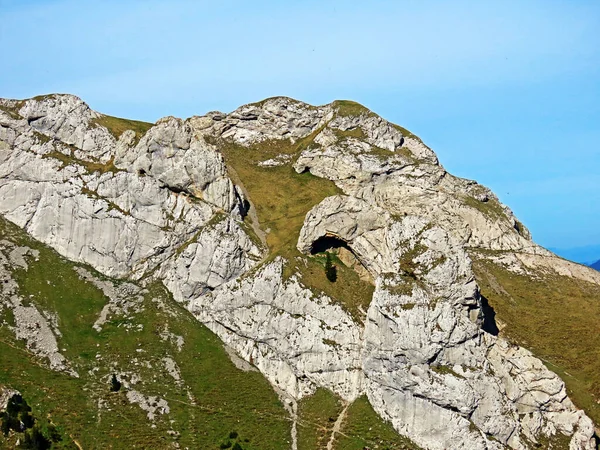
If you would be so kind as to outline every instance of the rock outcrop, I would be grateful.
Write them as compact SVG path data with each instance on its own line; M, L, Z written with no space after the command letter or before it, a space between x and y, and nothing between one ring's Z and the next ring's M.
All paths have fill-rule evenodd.
M48 364L51 369L64 372L74 377L78 377L77 372L72 369L69 363L59 349L57 339L61 335L56 318L51 314L37 308L19 293L18 284L11 273L16 269L27 271L28 267L25 256L37 257L37 251L26 247L17 246L12 242L2 239L0 243L0 288L0 311L6 309L12 313L14 326L6 323L1 325L11 328L16 338L24 341L28 350L38 357L47 360Z
M185 120L168 117L160 120L139 138L132 129L116 136L101 123L102 116L73 95L55 95L24 101L0 100L0 214L73 261L87 263L106 276L137 281L162 280L173 296L247 362L257 368L284 395L296 401L324 386L349 402L366 393L375 410L399 432L427 449L528 449L542 438L560 433L571 436L570 449L593 449L594 423L568 399L564 383L529 352L484 331L482 305L467 249L512 251L522 264L544 264L557 258L532 242L529 232L487 188L446 173L433 152L416 137L356 104L339 101L318 108L282 97L242 107L229 114L214 112ZM302 144L296 153L277 155L260 163L264 170L282 165L333 181L344 194L326 198L307 213L297 241L298 261L307 261L318 242L337 242L360 269L362 278L374 281L374 295L361 321L351 314L340 302L313 288L300 273L286 273L291 258L272 253L252 233L244 220L253 201L232 180L219 143L232 143L243 149L283 140ZM69 370L52 342L47 353L52 368ZM113 292L115 300L106 309L127 307L126 293ZM579 266L568 274L599 281ZM169 410L166 402L147 412L149 416ZM166 358L165 363L177 383L177 368ZM145 405L149 399L132 394L130 401Z

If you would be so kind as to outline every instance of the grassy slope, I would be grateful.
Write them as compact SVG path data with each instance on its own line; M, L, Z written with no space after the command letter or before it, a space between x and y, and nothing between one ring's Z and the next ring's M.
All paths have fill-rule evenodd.
M318 389L312 396L303 398L298 405L298 411L299 421L297 429L298 431L298 450L308 450L325 448L330 437L335 421L343 409L343 405L339 399L329 391L322 389Z
M249 194L251 202L256 209L261 228L267 232L267 244L269 248L269 260L279 255L284 257L289 261L285 272L286 276L296 273L300 274L304 284L312 288L316 293L323 292L345 307L358 320L362 319L358 306L366 310L372 297L373 289L370 284L361 280L355 272L338 263L338 280L334 283L329 282L325 276L323 258L305 257L295 247L307 212L325 198L342 192L331 181L316 177L309 173L295 173L291 162L277 167L260 167L257 163L282 154L295 156L304 148L311 143L314 136L312 135L293 145L290 141L276 141L266 142L248 148L221 141L214 142L222 152L228 165L233 168Z
M77 379L45 369L45 362L33 357L6 327L0 327L0 384L20 390L42 422L52 420L65 437L71 436L85 448L166 448L174 438L168 436L167 431L171 428L180 432L179 444L192 448L215 448L233 431L239 433L243 449L279 449L288 447L290 426L288 416L268 382L257 372L241 372L231 363L218 338L172 301L161 284L151 285L144 301L144 311L130 319L114 316L99 334L91 328L106 300L101 292L90 284L79 279L73 270L73 265L51 250L27 237L13 225L0 221L0 236L40 250L39 262L31 261L29 270L14 273L23 294L42 309L57 312L63 337L59 339L59 346L81 376ZM112 372L112 363L121 371L135 371L144 380L134 387L145 395L157 395L169 401L171 412L168 416L158 416L153 429L141 409L127 401L124 387L119 393L110 393L107 379ZM160 359L168 354L175 358L193 399L166 373ZM179 353L172 343L162 341L158 336L166 324L172 333L184 336L185 344ZM176 314L172 318L151 299L162 298ZM143 331L128 330L124 325L128 322L143 324ZM72 448L72 440L67 438L62 441L62 448ZM104 401L109 409L98 410L98 400ZM153 368L144 367L143 361L149 361ZM98 368L96 372L88 372L94 367Z
M341 450L362 450L365 448L377 448L383 450L417 450L420 448L407 438L399 435L396 432L390 424L381 420L370 404L366 396L361 396L348 408L346 419L341 429L341 433L336 442L336 449Z
M336 450L362 450L366 448L385 450L420 450L418 446L405 437L398 435L391 425L381 419L373 409L366 397L362 396L353 402L348 408L339 433L336 434L333 447ZM300 401L298 407L299 420L298 427L298 450L309 450L326 448L331 436L334 425L344 406L341 400L329 391L322 389L318 389L315 394Z
M539 272L539 279L514 274L491 262L479 259L474 253L474 268L482 293L496 313L496 320L505 326L499 334L528 349L544 361L548 368L558 374L566 384L569 395L577 406L584 409L596 424L600 424L600 334L598 330L598 318L600 314L600 286L550 273Z
M104 115L92 121L93 124L106 127L111 134L118 140L122 133L127 130L133 130L135 133L135 142L139 142L141 138L154 124L145 122L120 118Z
M45 362L32 356L6 327L0 327L0 384L20 390L33 408L33 413L43 426L53 422L63 436L63 441L54 448L76 448L74 441L86 448L167 448L172 440L166 433L171 428L180 432L179 444L193 448L215 448L229 440L232 430L239 434L238 440L244 449L283 449L289 447L289 420L273 391L261 375L255 372L244 373L234 367L225 353L218 338L173 302L160 284L150 285L144 304L144 311L132 318L113 317L99 334L91 328L106 300L102 292L76 275L72 263L57 255L54 251L30 238L14 225L0 219L0 236L41 251L39 261L31 260L28 272L18 270L14 274L23 294L41 309L58 313L62 336L58 345L81 376L79 380L47 369ZM365 399L361 398L350 407L334 449L361 449L366 445L386 443L382 448L417 449L376 415ZM298 433L300 449L323 448L329 439L333 425L342 408L342 402L330 392L320 389L316 394L300 401ZM118 393L110 393L108 380L113 363L118 370L135 371L146 381L134 387L146 395L156 395L166 399L171 409L170 416L158 416L153 429L142 410L127 401L124 388ZM195 405L165 372L158 360L167 353L175 359L193 396ZM158 337L166 322L171 332L185 337L185 344L180 354L171 343L162 342ZM177 317L171 317L151 299L159 297L168 302ZM127 331L127 323L143 325L143 332ZM135 357L152 362L152 369L134 363ZM14 438L8 441L0 436L0 446L14 444ZM98 401L105 402L106 407L98 411ZM96 373L88 372L98 366Z

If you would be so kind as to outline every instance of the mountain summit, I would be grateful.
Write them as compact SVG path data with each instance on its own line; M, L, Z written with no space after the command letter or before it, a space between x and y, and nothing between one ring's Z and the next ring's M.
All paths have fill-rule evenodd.
M3 348L2 365L11 368L0 380L7 390L38 401L47 385L41 367L66 391L38 410L80 441L94 442L96 432L107 447L124 438L128 446L223 448L360 448L386 444L395 448L456 449L594 448L594 422L600 419L595 318L599 312L600 273L561 259L532 241L529 231L488 188L445 172L433 151L416 136L354 102L340 101L316 107L283 96L245 105L228 114L213 112L183 120L169 116L151 124L102 115L73 95L46 95L27 100L0 100L0 213L3 218L2 264L5 283L1 301L4 323L0 330L15 343ZM132 418L143 410L141 424L128 432L99 431ZM90 399L86 405L67 392L79 385ZM219 362L223 351L214 336L219 337L231 361ZM85 420L64 412L79 407Z

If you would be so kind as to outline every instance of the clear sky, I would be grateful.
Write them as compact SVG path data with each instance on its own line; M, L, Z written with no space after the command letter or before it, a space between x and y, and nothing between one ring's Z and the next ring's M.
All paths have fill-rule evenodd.
M419 135L438 155L443 165L453 174L473 179L492 188L531 230L537 243L555 248L600 246L600 6L599 0L439 1L227 1L58 1L0 0L0 97L23 98L50 92L75 93L99 111L118 116L153 121L165 115L187 117L213 110L230 111L239 105L281 94L319 105L338 99L352 99Z

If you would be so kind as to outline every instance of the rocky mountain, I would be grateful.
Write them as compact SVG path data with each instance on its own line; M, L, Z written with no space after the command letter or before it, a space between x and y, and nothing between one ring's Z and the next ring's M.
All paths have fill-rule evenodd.
M600 311L600 272L561 259L533 242L528 231L488 188L445 172L434 153L419 138L353 102L341 101L318 107L281 97L243 106L229 114L214 112L184 120L168 116L152 124L104 116L72 95L48 95L26 100L0 100L0 213L4 219L0 255L4 282L0 305L2 366L10 368L0 378L6 392L20 391L62 434L62 444L159 448L340 448L513 449L542 448L595 449L594 424L600 422L599 340L595 318Z

